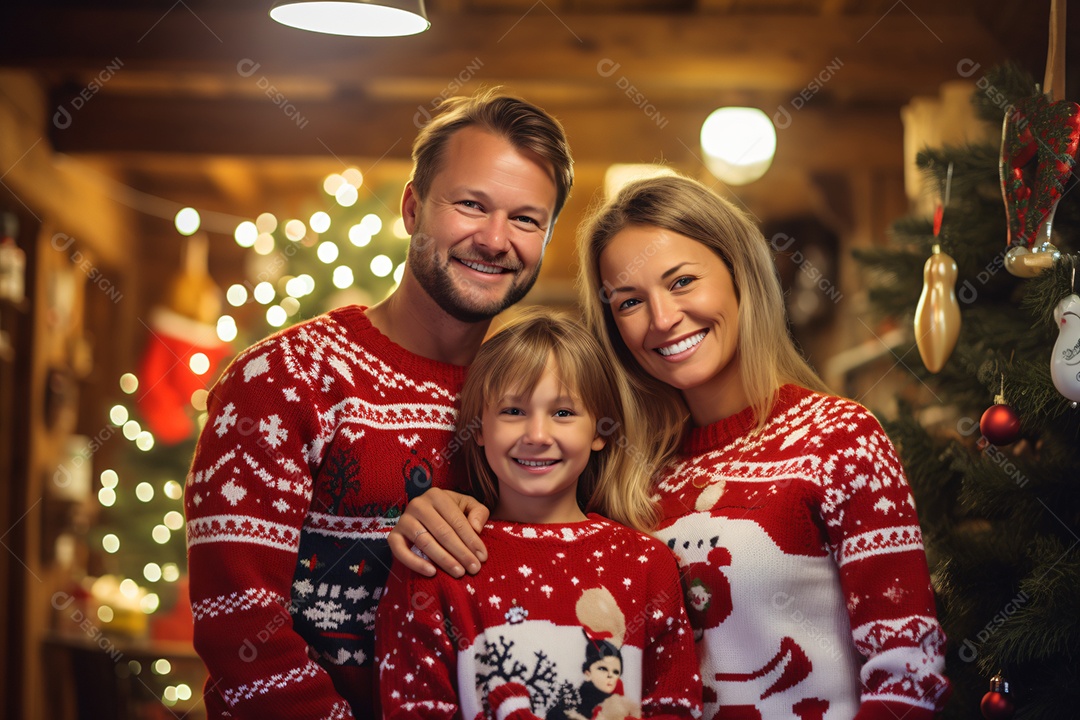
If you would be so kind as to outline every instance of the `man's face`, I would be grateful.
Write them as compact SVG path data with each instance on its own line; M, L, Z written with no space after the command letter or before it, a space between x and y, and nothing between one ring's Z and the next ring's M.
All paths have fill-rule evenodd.
M453 134L444 149L441 165L424 199L418 196L410 183L405 189L402 205L405 227L412 237L405 269L448 314L464 322L486 321L522 298L531 288L539 273L543 252L553 224L557 191L549 163L530 151L517 149L506 140L476 127L467 127Z

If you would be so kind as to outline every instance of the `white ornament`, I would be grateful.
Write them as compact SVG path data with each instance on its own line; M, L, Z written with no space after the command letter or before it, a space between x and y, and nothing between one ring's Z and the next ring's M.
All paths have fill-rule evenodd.
M1075 403L1080 401L1080 298L1074 293L1060 300L1054 311L1054 318L1058 326L1059 334L1054 346L1051 362L1051 376L1056 389L1065 397Z

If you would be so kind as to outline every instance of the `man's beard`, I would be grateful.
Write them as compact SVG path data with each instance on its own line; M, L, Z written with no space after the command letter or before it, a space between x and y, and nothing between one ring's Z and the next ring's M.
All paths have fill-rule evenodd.
M446 264L439 266L437 257L431 250L422 250L410 245L408 260L412 273L426 293L445 311L460 322L477 323L490 320L504 310L520 301L531 289L537 280L541 265L539 261L531 277L526 279L515 281L507 291L503 298L490 301L470 301L456 288L450 275L450 262L456 262L447 255Z

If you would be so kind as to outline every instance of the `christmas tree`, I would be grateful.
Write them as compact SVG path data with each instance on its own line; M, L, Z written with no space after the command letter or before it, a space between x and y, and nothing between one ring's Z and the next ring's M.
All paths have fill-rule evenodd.
M955 301L960 317L955 349L948 353L948 337L932 336L924 322L919 340L923 357L946 357L939 371L932 374L918 359L907 363L915 377L903 394L898 419L885 425L901 455L915 495L943 625L948 637L947 672L954 686L946 718L1075 718L1080 696L1080 412L1056 387L1051 372L1051 354L1076 352L1077 328L1054 316L1058 303L1076 292L1073 270L1080 244L1080 192L1074 190L1077 125L1066 116L1074 110L1060 104L1049 129L1020 114L1014 114L1008 150L1018 147L1015 134L1030 130L1039 151L1032 157L1007 154L1004 170L1013 187L1005 203L998 169L1002 148L988 144L922 150L917 164L949 200L940 216L938 233L931 217L906 217L894 224L892 246L857 253L857 259L876 273L869 300L881 316L909 324L916 309L925 322L932 299L919 306L925 264L936 271L955 259ZM1000 129L1007 112L1030 107L1040 92L1031 77L1012 66L993 70L980 80L973 100L980 118ZM1017 277L1006 266L1018 261L1008 253L1026 213L1027 223L1043 228L1052 217L1052 248L1037 254L1045 269L1031 277ZM1045 183L1053 161L1069 166L1062 181ZM1037 206L1045 193L1061 195L1055 214ZM1010 694L989 694L991 677L1000 672ZM933 332L956 329L940 317ZM1044 185L1024 193L1040 177ZM1072 136L1072 151L1061 147Z
M396 208L404 178L393 178L375 188L367 187L359 171L352 169L327 177L321 190L314 187L300 218L278 220L271 212L238 223L233 239L246 250L243 268L207 268L207 243L216 242L198 230L198 212L187 208L177 215L177 231L186 236L183 267L146 315L147 339L139 365L120 375L117 402L106 410L110 423L108 468L98 467L98 520L87 534L90 554L86 592L92 591L94 613L103 630L140 639L191 642L191 616L187 597L183 486L203 422L209 389L235 352L282 328L348 303L372 304L386 296L398 281L409 243ZM186 712L197 699L201 678L172 669L155 667L142 684L176 712ZM243 277L222 290L209 271L220 277Z

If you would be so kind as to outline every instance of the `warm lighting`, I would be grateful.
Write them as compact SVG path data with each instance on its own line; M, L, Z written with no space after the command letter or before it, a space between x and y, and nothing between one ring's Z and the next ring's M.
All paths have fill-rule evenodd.
M300 2L284 2L271 9L270 16L279 23L304 30L339 35L370 37L388 37L413 35L427 30L431 25L426 18L423 0L329 0Z
M226 298L230 305L235 307L239 307L243 305L247 302L248 296L247 288L243 285L239 284L233 284L228 289L226 293Z
M129 411L125 406L117 404L110 409L110 419L113 424L117 426L121 426L129 420Z
M279 305L276 305L269 308L266 313L266 317L267 323L273 327L282 327L285 323L287 321L288 315L284 308Z
M237 226L234 232L234 238L237 244L241 247L250 247L254 244L259 233L259 231L255 223L250 221L244 221Z
M335 193L335 198L339 205L346 207L350 207L356 203L358 199L358 190L353 186L347 183L341 185Z
M717 178L730 185L743 185L758 179L769 169L776 149L776 131L769 117L759 109L743 107L727 107L713 111L705 121L701 130L701 144L707 167Z
M382 228L382 221L380 217L372 213L369 213L362 218L359 224L362 230L369 235L373 236L379 233Z
M392 261L388 256L380 254L373 258L370 264L371 272L378 277L385 277L393 271L394 265Z
M339 249L337 245L330 241L326 241L319 244L316 252L317 256L323 263L330 264L334 262L338 257L339 253Z
M189 236L198 230L201 223L199 213L194 208L186 207L177 212L174 219L174 224L178 232L183 235Z
M675 175L675 171L671 167L658 164L614 164L609 166L605 172L604 189L606 198L612 198L624 187L631 182L650 178Z
M138 379L133 373L124 373L120 379L120 386L123 392L130 394L134 393L138 388Z
M348 266L339 266L334 269L332 277L332 281L335 287L339 289L344 289L353 285L354 281L354 274L352 268Z

